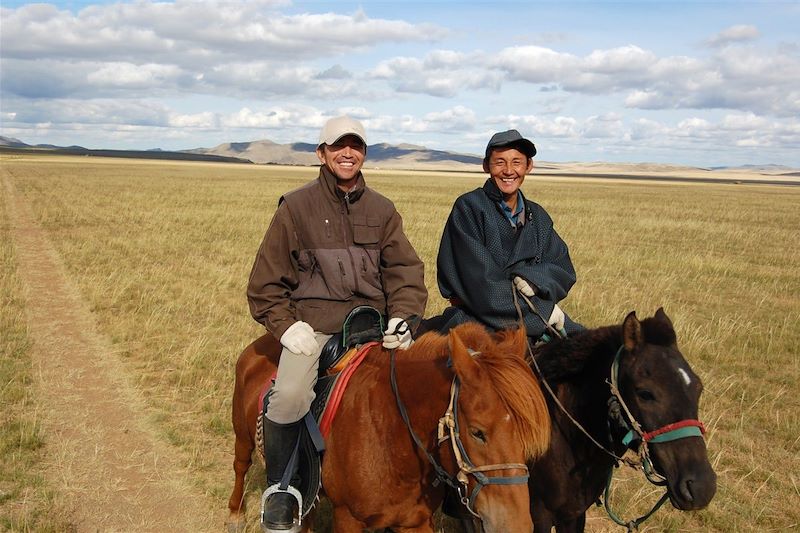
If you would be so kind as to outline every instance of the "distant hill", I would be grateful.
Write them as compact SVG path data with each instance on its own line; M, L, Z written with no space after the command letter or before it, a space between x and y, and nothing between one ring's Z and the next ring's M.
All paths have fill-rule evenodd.
M197 148L184 151L190 153L242 158L260 164L310 165L318 165L319 162L315 153L315 145L305 143L283 144L278 144L268 140L257 140L259 141L223 143L212 148Z
M15 138L0 136L0 152L34 152L54 154L91 156L100 157L112 157L142 159L175 160L241 163L252 163L243 159L210 154L165 151L158 149L142 151L136 150L121 150L89 149L79 146L61 147L47 144L29 145Z
M177 151L165 151L159 148L144 150L119 150L89 149L79 146L62 147L53 145L29 145L18 139L0 136L0 150L32 150L63 154L154 159L193 160L307 166L319 165L319 161L316 155L316 145L309 143L297 143L279 144L269 140L224 143L211 148L199 148ZM479 171L482 163L480 156L428 149L423 146L407 144L393 145L383 143L368 146L367 166L371 168Z
M368 167L415 169L460 170L479 170L482 161L479 156L436 150L431 150L421 146L407 144L393 145L382 143L367 146ZM296 165L317 165L319 162L315 152L316 144L302 143L278 144L269 140L256 140L258 141L226 143L210 148L195 148L186 152L200 154L209 154L248 159L254 163Z
M18 139L4 136L0 136L0 146L6 147L17 148L25 148L30 146L23 142Z
M797 170L790 167L781 165L771 164L756 165L752 164L748 164L735 167L721 166L709 168L713 171L726 170L744 170L756 172L774 173L791 172Z
M771 183L800 185L800 170L785 166L770 164L729 167L720 166L703 168L659 163L551 162L536 160L534 175L572 178L659 179L729 183ZM179 151L165 151L159 148L147 150L117 150L89 149L79 146L29 145L16 138L0 136L0 152L20 152L33 151L55 154L152 159L315 166L320 164L315 153L316 145L309 143L297 143L279 144L269 140L224 143L211 148L197 148ZM481 156L438 150L432 150L422 146L407 144L393 145L382 143L368 146L366 168L397 170L424 170L481 172Z

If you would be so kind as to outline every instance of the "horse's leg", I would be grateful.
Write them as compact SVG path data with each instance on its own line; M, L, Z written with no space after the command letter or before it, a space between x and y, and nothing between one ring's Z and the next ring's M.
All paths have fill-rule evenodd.
M362 533L365 525L354 517L346 506L339 506L333 508L333 529L334 533Z
M567 520L557 520L555 525L556 533L583 533L585 529L586 514L584 513L574 518Z
M235 443L235 456L233 464L235 475L234 487L229 500L229 505L230 514L228 522L228 529L232 532L240 530L244 525L244 486L246 474L252 462L252 453L255 445L248 435L242 436L237 433Z
M317 508L312 508L302 522L301 527L301 533L315 533L314 525L316 517Z
M556 519L553 513L544 505L543 501L531 493L531 500L530 505L531 515L534 527L533 532L536 533L551 533L552 529L556 524Z
M390 529L394 533L435 533L435 531L432 523L428 523L414 528L396 527Z

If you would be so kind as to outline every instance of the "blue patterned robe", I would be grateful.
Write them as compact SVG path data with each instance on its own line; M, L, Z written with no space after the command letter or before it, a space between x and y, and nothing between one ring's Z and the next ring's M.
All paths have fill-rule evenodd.
M437 260L439 290L443 296L455 305L445 312L446 324L442 331L464 321L477 320L495 330L519 325L518 314L513 302L513 278L519 275L536 286L537 295L532 299L544 318L550 317L554 304L564 298L577 279L567 246L554 229L552 220L543 207L523 197L525 203L524 224L513 227L499 206L502 196L493 179L489 178L483 187L462 195L456 200L443 232ZM539 338L545 330L542 320L520 299L526 329L529 337ZM568 335L583 328L567 317L566 328Z

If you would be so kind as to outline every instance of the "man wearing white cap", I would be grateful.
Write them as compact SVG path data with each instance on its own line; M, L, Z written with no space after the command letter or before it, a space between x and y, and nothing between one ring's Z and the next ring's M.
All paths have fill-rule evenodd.
M413 316L423 316L427 299L422 263L404 233L401 218L392 202L366 186L361 171L366 155L366 136L361 123L348 116L331 118L322 128L316 153L321 164L318 179L283 196L257 254L250 277L247 294L251 313L283 345L276 380L270 391L269 408L265 425L265 450L268 486L276 485L283 477L300 430L300 422L313 401L321 349L332 334L341 331L343 321L351 310L362 305L372 306L389 318L383 341L386 348L406 348L412 343L412 332L406 320ZM298 503L288 492L276 492L267 499L263 527L278 531L291 529Z

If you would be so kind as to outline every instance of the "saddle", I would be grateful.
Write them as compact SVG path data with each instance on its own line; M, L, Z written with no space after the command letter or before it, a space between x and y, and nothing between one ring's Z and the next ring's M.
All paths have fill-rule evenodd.
M301 519L315 506L321 484L321 458L325 448L324 439L330 429L339 402L350 377L366 354L377 342L382 340L384 328L383 318L380 312L369 306L360 306L353 309L345 319L341 332L334 334L326 343L321 352L317 382L314 388L315 397L308 414L304 417L298 445L296 462L301 483L298 488L302 498ZM263 419L266 415L269 403L269 391L275 376L265 384L260 403L262 407L257 426L258 452L263 455Z

